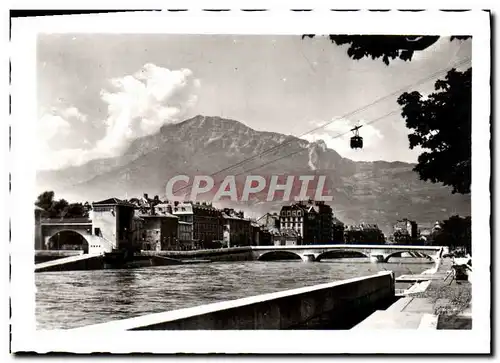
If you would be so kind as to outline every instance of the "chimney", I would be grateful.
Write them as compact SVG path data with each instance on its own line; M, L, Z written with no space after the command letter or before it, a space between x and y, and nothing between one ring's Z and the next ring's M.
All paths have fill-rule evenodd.
M149 194L145 193L143 195L145 200L149 200L148 195Z

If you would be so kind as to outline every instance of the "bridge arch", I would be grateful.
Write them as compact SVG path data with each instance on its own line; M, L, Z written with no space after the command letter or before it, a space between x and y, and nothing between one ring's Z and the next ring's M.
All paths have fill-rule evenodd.
M70 229L62 229L54 231L45 237L46 242L45 247L50 250L79 249L83 250L85 253L89 253L89 249L92 248L91 241L90 243L89 235L85 234L78 230Z
M358 257L363 258L369 258L370 256L360 251L352 250L329 250L331 251L326 251L320 254L316 257L316 261L318 262L322 260L322 259L331 258L339 259L342 258L354 258Z
M390 258L395 257L400 257L405 253L409 254L411 257L422 258L426 258L431 261L434 261L434 258L428 254L419 251L405 250L401 250L392 253L388 255L384 258L384 262L388 262Z
M260 261L268 261L287 260L293 259L296 260L302 260L302 256L300 254L290 251L268 251L270 252L265 252L259 256L258 256L257 260Z

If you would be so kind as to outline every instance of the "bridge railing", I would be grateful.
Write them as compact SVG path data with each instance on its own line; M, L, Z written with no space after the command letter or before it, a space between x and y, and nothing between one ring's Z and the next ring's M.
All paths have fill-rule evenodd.
M40 220L41 224L64 224L66 223L71 224L91 224L92 220L88 218L43 218Z

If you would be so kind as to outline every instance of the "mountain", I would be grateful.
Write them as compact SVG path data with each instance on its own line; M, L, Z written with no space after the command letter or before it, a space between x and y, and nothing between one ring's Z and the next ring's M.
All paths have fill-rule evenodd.
M158 133L135 140L122 156L92 161L86 164L55 171L44 171L37 173L37 186L39 191L54 190L57 195L63 194L90 201L111 197L140 196L144 193L164 196L166 181L177 175L210 175L250 158L254 159L215 175L214 179L219 183L227 175L237 175L238 182L243 181L246 175L325 175L327 179L326 190L335 198L331 204L338 217L348 224L361 222L376 223L386 230L397 218L409 217L421 222L429 222L446 218L453 214L470 215L470 195L452 195L450 188L422 181L412 169L415 165L401 162L357 162L341 157L336 151L327 148L322 141L312 143L292 136L254 130L237 121L215 117L197 116L184 122L163 126ZM279 209L283 202L269 202L255 201L251 207L240 203L239 207L259 213ZM224 201L224 205L235 205Z

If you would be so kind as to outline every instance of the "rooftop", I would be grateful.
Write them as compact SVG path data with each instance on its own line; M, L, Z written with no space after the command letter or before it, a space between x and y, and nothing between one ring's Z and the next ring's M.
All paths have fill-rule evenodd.
M161 214L150 215L148 214L143 214L139 215L139 217L144 219L145 218L173 218L177 219L180 218L172 214L168 213L163 213Z
M132 207L136 207L135 205L126 201L124 201L114 197L108 199L92 203L93 207L95 205L120 205Z

